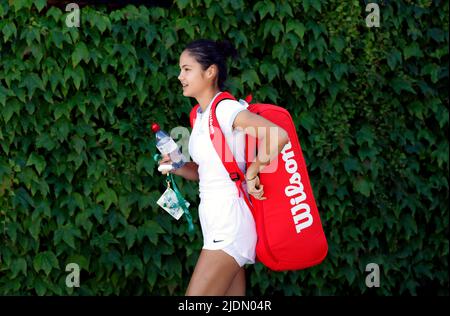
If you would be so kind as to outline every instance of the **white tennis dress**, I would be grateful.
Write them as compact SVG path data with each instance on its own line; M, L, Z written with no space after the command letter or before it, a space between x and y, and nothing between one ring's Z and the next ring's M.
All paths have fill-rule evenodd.
M204 113L199 106L196 119L189 142L189 153L193 160L198 164L200 200L199 211L199 216L204 240L203 249L217 250L221 249L233 257L240 266L255 263L255 249L257 238L254 220L250 210L244 200L239 194L235 184L230 178L211 141L208 128L208 121L211 105L220 92L210 102ZM242 130L233 129L232 125L237 114L247 109L238 102L233 100L222 100L216 108L217 119L228 144L235 157L240 169L245 173L245 134Z

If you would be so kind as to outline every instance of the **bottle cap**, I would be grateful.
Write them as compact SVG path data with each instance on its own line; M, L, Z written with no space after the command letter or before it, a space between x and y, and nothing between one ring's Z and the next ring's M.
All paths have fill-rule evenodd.
M152 123L151 128L151 130L155 133L159 131L160 130L160 126L156 123Z
M162 172L163 171L169 171L173 170L173 166L168 164L161 164L163 165L159 165L158 170L158 171Z

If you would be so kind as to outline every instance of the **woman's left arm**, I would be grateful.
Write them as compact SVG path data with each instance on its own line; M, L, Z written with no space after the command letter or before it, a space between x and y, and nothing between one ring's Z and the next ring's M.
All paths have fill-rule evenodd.
M283 148L289 141L288 135L286 131L263 117L246 110L245 110L238 113L232 127L242 129L247 134L258 139L259 141L258 153L256 159L248 168L246 174L246 179L252 179L256 177L260 171L274 159L277 157Z

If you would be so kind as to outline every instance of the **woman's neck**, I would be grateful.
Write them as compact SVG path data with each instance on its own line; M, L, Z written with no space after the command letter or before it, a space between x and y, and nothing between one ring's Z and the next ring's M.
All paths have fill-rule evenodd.
M210 103L211 101L218 92L220 92L220 91L217 87L217 89L210 90L206 92L201 96L196 98L202 110L202 112L204 112Z

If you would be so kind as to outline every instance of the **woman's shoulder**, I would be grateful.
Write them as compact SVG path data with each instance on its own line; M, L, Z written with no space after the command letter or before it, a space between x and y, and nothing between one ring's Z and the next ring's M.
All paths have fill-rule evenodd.
M216 111L216 115L220 125L226 132L231 132L234 120L241 111L246 110L246 107L239 102L235 100L226 99L220 102L217 107Z
M230 111L234 112L235 110L239 110L247 108L239 102L235 100L227 99L225 99L218 103L216 110L217 111L221 110L219 111Z

